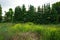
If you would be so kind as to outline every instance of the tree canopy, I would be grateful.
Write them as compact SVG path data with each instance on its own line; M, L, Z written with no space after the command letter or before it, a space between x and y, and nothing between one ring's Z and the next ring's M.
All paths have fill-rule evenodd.
M55 2L57 3L52 4L52 7L50 7L50 3L42 5L42 9L39 5L36 12L36 8L32 5L30 5L28 10L26 10L26 8L24 4L23 3L22 7L20 6L16 6L14 12L12 8L11 9L10 7L8 12L5 12L4 20L7 22L19 22L17 23L23 22L21 23L27 22L31 22L35 23L44 24L56 23L60 23L60 2ZM0 4L0 23L2 19L2 8Z

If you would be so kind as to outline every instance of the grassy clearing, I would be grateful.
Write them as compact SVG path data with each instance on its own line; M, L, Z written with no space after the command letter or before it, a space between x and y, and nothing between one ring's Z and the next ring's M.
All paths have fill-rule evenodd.
M59 24L57 25L51 25L53 24L47 25L38 25L31 23L20 23L16 24L8 23L0 23L0 40L60 40L60 25Z

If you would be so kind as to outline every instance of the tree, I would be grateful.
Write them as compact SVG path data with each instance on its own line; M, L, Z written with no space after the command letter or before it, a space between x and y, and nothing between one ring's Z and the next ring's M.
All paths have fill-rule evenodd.
M0 4L0 23L2 20L2 8Z
M17 22L21 22L22 20L22 11L20 7L21 6L17 6L15 9L14 17L14 21Z
M60 2L55 2L57 3L52 4L52 8L54 11L56 15L56 23L59 23L60 21Z
M22 8L22 12L25 13L26 11L25 5L23 4Z
M22 10L22 21L24 22L28 21L26 19L26 13L27 15L25 5L23 3Z
M38 12L41 12L41 9L39 5L38 8Z
M9 22L13 22L13 11L11 7L8 12L5 12L5 20Z
M46 4L46 6L44 3L44 5L43 14L44 12L43 17L43 23L48 24L46 23L51 23L51 14L50 9L51 11L50 7L50 4Z
M34 21L34 17L36 10L34 7L35 6L30 5L28 12L27 16L28 14L28 17L27 18L29 22L33 22Z
M10 8L9 11L10 17L10 21L13 22L13 18L14 14L12 8Z
M41 22L42 20L42 13L43 15L42 11L42 7L41 9L39 5L38 7L36 15L35 20L36 23L43 23Z

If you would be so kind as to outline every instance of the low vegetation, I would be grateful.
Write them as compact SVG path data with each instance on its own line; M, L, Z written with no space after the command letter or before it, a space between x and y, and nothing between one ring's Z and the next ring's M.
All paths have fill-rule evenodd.
M55 25L54 24L46 25L39 25L31 23L16 23L18 24L14 23L13 24L11 23L0 23L0 40L60 40L60 25L59 24Z

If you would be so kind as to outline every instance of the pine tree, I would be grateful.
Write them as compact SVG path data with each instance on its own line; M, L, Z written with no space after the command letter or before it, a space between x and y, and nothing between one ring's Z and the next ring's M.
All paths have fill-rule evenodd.
M26 19L26 14L27 16L25 5L23 3L22 10L22 21L24 22L28 21Z
M23 21L22 20L22 12L20 6L17 6L15 9L14 17L14 21L17 22Z
M0 22L2 22L2 8L0 4Z
M31 22L33 22L35 13L36 10L35 10L34 6L30 5L28 12L28 20Z

